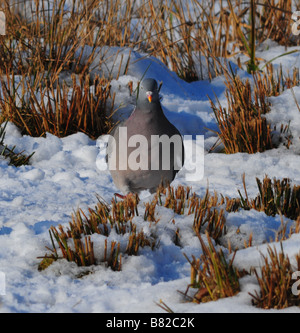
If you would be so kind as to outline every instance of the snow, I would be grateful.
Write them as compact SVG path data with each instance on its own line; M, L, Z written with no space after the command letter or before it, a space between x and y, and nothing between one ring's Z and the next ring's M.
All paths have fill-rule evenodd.
M34 154L30 165L17 168L9 165L6 160L0 159L0 272L5 274L5 295L0 295L0 312L109 312L113 313L134 312L165 312L155 304L161 299L176 313L226 312L266 312L251 305L251 297L248 293L259 289L255 276L246 276L240 279L241 292L233 297L209 303L197 304L184 302L182 296L177 290L184 292L189 284L190 265L183 255L200 257L201 249L199 241L192 229L193 217L176 215L172 210L162 207L156 209L159 222L151 225L140 216L133 219L138 229L149 235L153 233L158 237L159 243L153 251L147 247L140 249L139 256L124 256L121 271L116 272L101 265L83 268L63 259L55 262L42 272L38 271L39 258L49 251L45 247L51 247L49 228L60 224L67 226L73 212L78 208L85 210L97 204L97 194L109 203L117 190L108 171L99 168L99 158L103 157L99 149L99 141L90 139L82 132L63 138L58 138L48 133L46 138L35 138L21 134L13 124L8 123L5 140L10 147L16 145L18 150ZM188 181L184 171L180 172L172 185L189 185L198 195L203 196L207 188L229 197L238 197L238 189L243 193L242 177L245 173L249 198L258 194L255 178L274 177L281 178L288 177L296 184L300 184L300 113L297 108L291 91L286 91L280 96L270 98L272 106L267 118L273 125L290 124L290 131L294 138L292 146L288 149L282 145L277 149L252 155L244 154L225 155L207 152L217 139L215 134L207 129L217 129L207 96L217 95L222 104L226 105L224 93L224 77L190 83L181 80L157 59L127 49L112 48L105 50L105 56L119 55L113 70L118 69L121 58L126 65L126 57L131 56L127 74L112 81L112 91L116 93L116 106L120 108L116 116L126 118L133 107L127 84L132 80L134 89L142 76L151 77L164 82L161 91L163 107L167 116L179 129L183 135L205 135L204 178ZM234 248L240 248L236 255L234 263L239 268L248 270L261 264L261 253L266 253L268 244L280 248L280 243L266 243L274 238L282 223L280 216L270 217L261 212L241 210L235 213L227 213L227 234L224 238L224 245L229 239ZM291 259L300 251L300 235L296 234L281 244ZM259 57L269 60L284 52L283 48L273 44L259 50ZM299 52L276 60L275 65L281 63L286 71L299 64ZM96 258L103 258L105 236L92 235ZM181 236L181 247L175 245L172 238L178 226ZM111 233L107 241L119 240L123 247L127 238ZM243 250L244 241L253 233L253 246ZM144 203L152 199L149 193L144 193L139 208L143 212ZM294 92L300 104L300 88L295 86ZM279 312L300 312L299 308L293 307ZM97 74L97 66L92 63L93 74ZM238 74L242 77L249 77L239 69ZM284 218L284 222L293 225L293 221Z

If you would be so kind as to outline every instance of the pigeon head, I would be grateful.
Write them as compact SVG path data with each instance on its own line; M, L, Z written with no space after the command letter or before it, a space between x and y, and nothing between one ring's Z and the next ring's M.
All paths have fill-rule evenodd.
M160 104L160 100L158 88L158 84L157 84L156 80L155 80L151 78L146 78L148 79L145 79L140 83L137 100L137 106L140 107L145 110L151 110L155 105Z

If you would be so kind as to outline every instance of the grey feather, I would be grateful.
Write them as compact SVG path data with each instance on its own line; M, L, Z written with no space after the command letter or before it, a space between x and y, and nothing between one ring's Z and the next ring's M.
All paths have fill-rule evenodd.
M144 79L141 83L138 90L136 106L129 118L114 129L111 135L115 145L108 142L108 161L111 174L116 187L124 194L133 193L138 193L144 190L148 190L152 193L156 191L157 187L162 184L165 186L172 182L180 168L184 162L184 148L182 138L180 133L174 125L170 123L164 114L160 103L160 99L157 82L153 79ZM136 152L138 147L128 147L128 141L136 135L141 135L145 138L144 142L147 142L147 148L139 156L138 162L141 162L143 157L148 164L147 168L134 170L129 167L128 160L133 152ZM169 166L165 171L165 168L163 156L168 156L163 149L163 145L160 143L155 146L158 160L156 160L157 166L156 170L151 169L151 155L154 149L151 149L151 139L164 136L169 139L175 135L177 144L170 145ZM127 144L127 153L123 161L119 150L120 144ZM120 134L125 128L127 131L127 139L120 138ZM148 98L149 93L152 97L151 103ZM114 161L115 171L112 165L111 161ZM175 164L179 161L178 165Z

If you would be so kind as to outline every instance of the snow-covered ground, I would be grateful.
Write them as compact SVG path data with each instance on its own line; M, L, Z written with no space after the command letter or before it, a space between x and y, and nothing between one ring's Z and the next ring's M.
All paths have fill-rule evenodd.
M99 150L98 143L79 133L60 139L50 134L45 138L22 136L14 125L8 123L5 144L17 146L20 151L35 152L30 165L17 168L9 165L6 160L0 160L0 278L5 276L5 295L0 296L0 312L165 312L155 304L161 299L175 312L246 312L267 311L255 308L248 293L259 289L255 276L247 276L241 279L241 292L234 297L203 304L186 303L178 291L185 291L190 280L190 266L183 254L199 256L201 252L200 242L192 231L193 216L177 216L168 208L158 207L157 212L159 219L154 231L159 239L159 246L153 251L148 248L141 249L138 256L123 257L122 271L116 272L99 264L89 268L90 274L79 277L84 269L66 260L58 260L42 272L38 271L39 257L49 253L45 246L52 248L48 231L51 226L68 225L72 212L78 208L94 207L98 195L109 202L117 190L112 181L109 171L100 171L97 165ZM296 184L300 184L300 113L297 108L290 90L277 97L271 98L272 108L268 118L273 125L290 124L290 130L293 136L293 144L288 151L283 145L277 149L254 155L242 154L228 155L206 152L216 141L216 135L206 128L217 129L207 96L217 95L221 102L225 104L223 76L210 81L200 81L189 84L181 80L156 59L132 53L128 74L112 82L112 90L116 92L116 102L123 105L117 116L126 117L132 109L131 100L126 84L132 80L135 86L147 69L146 75L163 82L161 93L163 97L162 104L168 118L178 127L182 134L205 135L205 174L201 181L187 182L184 172L179 173L172 185L189 185L200 196L204 195L208 184L210 190L232 197L238 197L238 188L243 192L242 176L245 172L248 195L252 197L258 194L255 177L262 179L266 175L279 178L288 177ZM267 246L265 242L275 235L281 224L280 217L267 217L264 213L242 210L236 213L227 214L228 239L238 247L253 232L253 247L238 250L234 263L239 268L259 267L262 262L261 253L266 253ZM296 234L281 244L293 263L294 256L300 252L300 235ZM300 52L275 60L274 65L282 64L285 71L300 66ZM260 49L258 56L267 60L286 51L278 45L271 45ZM93 235L95 253L101 255L104 236ZM169 231L179 227L181 236L181 247L175 245ZM147 233L150 227L142 218L136 217L134 222ZM294 92L300 104L300 87L294 87ZM144 207L143 203L152 198L144 194L140 209ZM300 312L299 308L293 307L283 311ZM242 77L248 77L241 69L238 74ZM124 55L128 54L129 50L121 49ZM279 243L270 244L279 248ZM235 231L239 227L239 238Z

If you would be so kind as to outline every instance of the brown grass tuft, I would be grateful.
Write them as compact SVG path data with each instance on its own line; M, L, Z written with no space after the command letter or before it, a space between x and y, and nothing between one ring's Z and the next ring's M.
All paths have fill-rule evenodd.
M260 289L259 293L255 292L255 295L251 293L253 305L265 309L283 309L292 306L300 306L300 297L293 294L293 285L296 281L292 279L292 274L296 271L300 271L300 255L296 256L297 267L292 267L288 256L283 252L283 248L279 254L275 248L273 250L269 245L268 250L268 256L261 255L264 261L264 264L261 268L261 273L258 273L256 269L254 270Z
M228 104L228 109L222 107L217 98L218 107L210 98L211 105L215 115L219 129L219 137L224 146L225 153L230 154L241 152L252 154L274 148L273 147L271 136L271 129L264 115L270 111L270 105L267 99L267 94L264 86L260 84L262 81L254 80L255 84L253 92L249 80L244 82L232 72L232 76L225 74L227 87L226 96Z
M263 211L269 216L274 216L278 214L282 215L288 218L295 220L300 216L300 186L291 184L291 180L286 178L281 180L275 178L272 180L266 175L263 181L257 178L256 179L259 192L258 196L254 199L248 199L247 192L245 199L241 194L239 190L239 192L241 199L242 208L247 209L254 209L259 211ZM244 188L246 192L245 178L243 178Z
M79 266L87 266L99 264L95 258L93 244L90 237L93 234L99 234L108 237L113 229L117 234L128 235L128 239L126 249L122 252L120 248L120 243L113 241L110 242L110 249L108 243L108 238L105 241L103 262L114 270L121 270L122 254L133 255L137 255L140 248L147 246L153 249L156 243L154 239L146 236L143 231L137 231L136 226L131 220L137 213L137 205L139 200L137 196L130 196L117 203L113 198L111 208L103 201L99 199L98 203L94 209L89 208L86 215L82 210L78 210L72 215L72 219L69 223L69 227L65 228L60 224L57 228L53 226L49 230L52 245L51 254L44 257L40 265L40 269L48 267L49 258L53 260L64 258L69 261L73 261ZM57 251L54 240L58 245L61 255Z
M231 297L235 295L240 291L239 278L241 275L233 265L234 255L230 262L228 262L222 250L217 251L212 242L207 232L206 236L208 244L205 243L199 233L198 235L203 253L199 259L195 258L191 261L186 257L191 265L191 283L184 294L186 297L190 287L198 289L191 299L193 302L200 303L219 300L220 298Z
M70 87L58 80L54 82L47 82L42 75L35 78L35 87L25 76L20 83L16 83L14 76L7 75L6 82L1 79L3 97L0 101L1 117L4 120L8 120L16 124L21 130L22 134L34 136L44 136L48 132L59 137L63 137L80 131L95 139L101 135L106 133L112 128L112 123L107 113L106 103L110 95L110 86L107 80L95 78L92 87L88 76L84 78L80 77L78 83L73 75L72 86Z
M28 165L32 156L35 154L33 153L29 155L24 154L24 152L18 152L20 153L15 152L16 146L9 148L4 142L6 133L5 130L7 125L6 121L2 127L0 127L0 156L3 156L4 158L9 160L9 164L18 167L24 165Z

